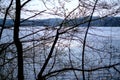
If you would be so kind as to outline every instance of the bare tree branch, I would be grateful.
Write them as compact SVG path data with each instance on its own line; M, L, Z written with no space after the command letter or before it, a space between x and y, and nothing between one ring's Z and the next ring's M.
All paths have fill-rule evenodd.
M12 6L13 0L11 0L11 1L7 9L6 10L5 16L3 22L2 27L0 33L0 38L1 40L2 33L5 26L6 21L7 17L7 16L9 12L10 7Z
M85 52L85 48L86 44L87 36L89 30L90 24L92 20L92 18L96 5L98 1L99 0L96 0L94 5L93 10L91 14L90 19L88 23L87 29L86 30L84 39L83 44L82 57L82 66L83 72L82 70L83 80L85 80L85 76L84 67L84 62Z
M21 7L21 8L25 6L27 3L31 1L32 0L28 0L22 4Z
M43 76L46 77L47 77L54 74L63 72L75 70L76 71L83 71L83 69L73 68L74 67L70 68L65 68L58 70L53 71ZM85 72L91 72L96 71L102 69L112 68L116 66L120 65L120 63L115 63L117 64L107 65L102 67L98 67L90 69L84 69Z

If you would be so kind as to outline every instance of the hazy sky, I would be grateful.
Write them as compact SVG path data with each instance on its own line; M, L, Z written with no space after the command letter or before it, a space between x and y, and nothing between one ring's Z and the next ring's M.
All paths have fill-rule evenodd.
M33 9L31 8L35 9L42 10L45 10L46 9L44 4L43 1L45 2L46 1L46 6L49 8L53 8L55 6L60 6L59 2L61 2L61 5L65 2L65 4L64 4L66 8L70 9L70 10L75 8L78 4L78 0L67 0L63 1L65 0L30 0L32 1L28 3L29 8ZM64 1L67 1L68 2L66 2Z
M63 1L65 0L46 0L46 4L45 6L43 2L42 1L42 0L33 0L29 2L28 5L25 6L25 8L28 8L30 10L36 10L40 11L47 10L46 12L47 13L39 17L44 18L54 17L52 16L47 14L49 12L53 10L55 11L56 10L57 12L57 8L58 8L62 5L66 5L65 6L65 8L70 12L71 11L78 6L78 0L67 0ZM62 4L59 4L59 1L60 1L62 1L60 3ZM28 14L26 15L32 15L30 14L32 13ZM64 1L68 1L69 2L66 2ZM50 10L47 9L48 7L49 9ZM58 16L53 16L55 17L56 17ZM64 3L64 2L66 3L64 4ZM45 0L44 0L44 1L45 1Z
M68 13L78 6L79 2L78 1L80 0L32 0L24 7L30 10L36 10L40 11L47 10L44 14L44 15L39 16L35 18L46 18L55 17L59 17L57 16L53 15L55 16L49 15L47 14L50 13L54 11L55 13L55 11L59 13L60 12L61 14L60 10L61 6L64 6L66 11L66 13ZM109 4L110 3L114 5L116 4L113 2L120 3L120 0L99 0L98 3L102 2L101 3L103 4L108 3ZM103 14L110 13L108 12L112 10L110 10L106 11L108 10L104 11L106 10L97 10L99 11L95 11L97 12L93 14L95 15L99 14ZM27 15L21 15L25 17L26 16L30 16L33 14L31 13L24 13ZM83 0L87 3L89 1L87 0ZM89 0L93 2L96 0ZM44 1L45 3L47 5L44 5Z

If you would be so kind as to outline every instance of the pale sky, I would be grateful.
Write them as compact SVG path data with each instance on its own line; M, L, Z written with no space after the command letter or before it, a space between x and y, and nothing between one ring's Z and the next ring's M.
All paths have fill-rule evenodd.
M60 4L58 3L58 1L61 1L61 5L63 3L63 1L65 2L65 7L69 9L74 9L78 5L78 0L65 0L65 1L64 0L48 0L46 1L47 4L46 5L48 8L53 8L55 4L55 6L59 6ZM45 10L46 8L45 8L45 5L43 4L42 0L32 0L28 4L30 9L31 8L32 9L33 8L33 9L38 9L38 10ZM68 1L68 2L65 2L65 1ZM53 1L53 2L52 1Z
M65 8L67 8L67 10L70 12L71 11L78 6L78 0L65 0L65 1L68 1L68 2L65 2L65 4L64 4L61 2L61 4L58 3L58 1L60 1L60 0L47 0L47 2L46 2L47 4L46 4L46 7L45 7L44 3L42 2L42 0L33 0L28 3L27 5L25 6L25 8L28 8L29 10L38 10L39 11L47 10L46 12L49 12L52 11L53 9L54 11L57 10L58 7L60 7L61 5L65 5ZM50 18L50 17L57 17L57 16L51 16L52 15L44 14L44 15L40 16L40 18ZM31 15L31 13L30 14L27 14L25 16L27 15L30 16ZM50 10L46 9L49 8ZM64 0L61 0L61 1L64 1ZM46 7L48 7L46 8Z
M53 12L63 13L61 12L62 10L60 12L61 6L65 5L64 6L66 11L66 13L68 13L74 9L78 6L79 2L78 1L80 0L32 0L23 8L26 8L30 10L36 10L40 11L47 10L45 13L39 16L35 17L36 18L41 18L39 19L46 18L56 17L56 18L61 16L54 16L56 15L52 16L51 14L49 16L48 13L54 13L52 12L55 11ZM103 9L101 10L95 11L97 12L93 14L95 15L99 15L97 14L103 15L107 13L111 13L109 12L113 10L112 9L108 10ZM104 5L105 2L112 3L114 4L112 5L116 4L114 2L120 3L120 0L100 0L97 2L103 2ZM25 15L21 15L24 17L33 15L33 11L32 13L28 13L24 12ZM41 1L43 1L47 4L45 6L44 3ZM94 2L96 0L90 0ZM86 2L89 0L84 0Z
M55 11L59 13L61 13L63 10L60 11L59 7L60 9L62 5L66 5L65 6L66 11L64 12L68 13L77 7L79 3L79 0L31 0L28 4L27 2L27 5L24 6L24 9L29 10L33 11L32 10L34 11L32 12L27 12L23 10L22 13L22 18L26 18L31 16L34 15L35 11L37 14L36 10L38 10L38 12L45 10L47 10L47 11L43 13L45 14L42 14L34 18L40 18L38 19L47 18L56 17L56 18L61 16L55 16L54 14L54 16L50 14L49 16L48 13L53 13L53 11ZM120 5L118 5L118 7L114 7L114 8L112 6L110 7L114 9L109 10L104 11L106 10L99 10L95 12L98 12L93 14L95 15L96 13L96 15L100 14L100 15L108 13L113 10L113 11L117 8L119 7L119 10L120 12ZM103 1L103 4L105 4L105 2L113 4L113 5L120 4L120 0L98 0L98 3L100 3L101 1L101 5ZM85 2L88 3L86 2L90 1L94 2L95 0L80 0ZM5 4L7 4L10 2L6 0L3 0L4 5ZM20 0L24 2L21 3L23 3L28 0ZM46 4L46 8L43 2L41 1L44 1ZM89 9L85 12L88 12L88 14L90 10ZM49 9L49 10L47 9L48 7ZM13 15L12 12L11 15ZM114 3L115 2L117 3Z

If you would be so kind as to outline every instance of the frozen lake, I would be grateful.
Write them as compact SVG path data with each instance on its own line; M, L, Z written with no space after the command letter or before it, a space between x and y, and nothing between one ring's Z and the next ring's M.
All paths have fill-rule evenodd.
M89 33L88 34L86 47L85 54L85 69L90 69L102 66L111 65L120 62L120 35L119 37L120 32L120 28L118 27L90 27ZM25 72L24 70L25 76L25 80L30 80L28 79L34 80L41 68L45 61L50 50L56 34L56 28L41 27L37 26L38 27L24 27L20 28L20 38L23 45L24 57L24 66ZM69 31L64 34L60 35L59 39L57 43L52 56L45 70L44 75L47 73L67 67L67 68L71 67L71 63L74 67L82 69L81 68L82 56L82 45L84 37L85 29L84 27L79 27ZM88 72L84 73L86 74L86 78L90 80L96 79L103 80L101 79L112 80L116 80L111 78L119 78L119 74L113 69L111 68L109 69L101 69L96 71ZM82 75L82 73L78 71L75 71L74 73L74 70L63 73L59 74L59 75L48 78L48 80L71 80L76 79L75 74L75 72L79 79L81 79L83 78L78 75ZM11 29L5 29L2 36L0 43L0 45L6 45L8 44L13 43L13 28L9 28ZM10 48L9 49L13 51L12 53L8 51L6 59L10 59L16 56L16 52L14 52L15 48L13 44L11 44ZM63 31L67 29L68 28L64 28L60 31ZM120 69L120 66L117 66L117 69ZM12 61L15 62L16 62L16 58ZM16 72L16 67L14 73L15 74ZM6 65L4 66L8 67L10 66ZM3 60L0 57L1 61ZM36 76L35 74L36 72Z

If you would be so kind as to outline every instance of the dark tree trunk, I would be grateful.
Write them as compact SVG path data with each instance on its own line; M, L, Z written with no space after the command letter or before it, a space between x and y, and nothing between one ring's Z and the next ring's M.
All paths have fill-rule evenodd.
M14 30L14 41L17 49L18 63L18 80L24 80L23 69L23 52L22 43L20 42L19 35L19 31L20 21L21 9L21 5L20 0L16 0L16 10L15 17Z

